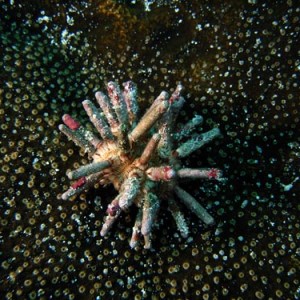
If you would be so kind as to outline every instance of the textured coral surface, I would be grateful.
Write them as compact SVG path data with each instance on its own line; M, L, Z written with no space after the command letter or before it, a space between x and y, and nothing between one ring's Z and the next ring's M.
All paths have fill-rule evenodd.
M300 162L299 119L300 105L299 98L299 5L297 1L219 1L148 1L150 11L146 10L145 1L32 1L0 1L0 135L0 291L1 299L153 299L299 299L299 226L299 166ZM94 96L110 80L122 83L132 79L138 86L138 102L142 116L162 90L172 92L179 81L185 88L185 104L176 121L181 127L196 115L203 115L203 121L199 133L219 127L223 135L182 160L186 168L220 168L227 180L224 184L215 180L196 180L179 184L204 206L215 221L214 226L207 226L179 202L190 231L188 239L182 238L168 209L167 203L162 201L158 222L152 229L152 250L138 249L133 251L128 244L139 208L132 204L129 213L123 212L105 239L100 234L107 206L118 194L112 186L103 187L99 184L67 201L61 200L61 194L69 188L70 182L65 170L73 171L92 162L86 154L59 132L58 127L64 114L68 114L97 135L82 106L82 101L86 99L96 104Z

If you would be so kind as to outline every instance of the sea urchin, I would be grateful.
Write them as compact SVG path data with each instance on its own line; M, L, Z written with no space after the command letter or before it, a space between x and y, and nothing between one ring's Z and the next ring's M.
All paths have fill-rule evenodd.
M175 199L177 198L193 212L206 224L213 224L215 219L199 204L195 198L179 186L180 180L197 178L220 179L221 173L219 169L183 168L180 159L185 157L220 135L219 128L214 128L207 132L199 134L194 131L202 122L202 117L197 115L176 131L176 119L185 101L181 94L183 88L180 83L171 96L164 91L158 96L142 118L138 119L137 87L133 82L129 81L124 84L123 94L115 82L107 83L108 97L101 92L97 92L95 96L101 109L95 107L91 101L87 100L83 101L83 106L88 116L102 138L100 139L91 132L87 130L77 121L67 114L62 117L65 125L61 124L58 128L80 147L84 148L92 162L66 174L70 179L75 181L67 191L62 194L62 199L66 200L72 196L80 193L97 183L104 185L113 184L119 195L108 205L107 214L101 232L102 237L106 235L123 210L127 211L134 202L138 209L130 243L131 248L136 246L140 235L144 236L144 248L151 248L151 228L157 216L161 201L166 201L172 215L182 236L187 238L188 232L188 227Z

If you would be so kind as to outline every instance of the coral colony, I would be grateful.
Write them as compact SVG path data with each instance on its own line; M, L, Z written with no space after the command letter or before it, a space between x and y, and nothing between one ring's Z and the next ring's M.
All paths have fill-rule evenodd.
M86 150L92 162L67 173L70 180L76 180L71 186L61 197L65 200L99 183L104 186L112 184L119 194L108 206L107 213L100 235L105 236L123 211L127 211L134 203L138 209L130 243L130 247L136 247L140 236L144 237L144 248L151 248L151 231L159 210L162 201L166 201L169 209L176 223L182 237L187 237L189 230L183 215L176 201L178 199L207 225L214 224L214 219L196 199L186 191L180 187L180 180L204 178L209 179L220 179L221 171L214 168L183 168L180 159L186 157L221 134L218 127L204 133L195 133L195 129L202 123L202 117L197 115L180 129L176 131L176 119L185 101L181 94L183 88L180 83L171 96L164 91L159 95L140 120L138 117L137 88L133 82L129 81L124 84L123 94L115 81L107 84L108 98L103 92L97 92L95 96L101 109L97 108L90 100L83 101L83 106L92 123L100 134L100 138L84 128L80 123L67 114L62 118L65 125L61 124L58 128L76 144Z

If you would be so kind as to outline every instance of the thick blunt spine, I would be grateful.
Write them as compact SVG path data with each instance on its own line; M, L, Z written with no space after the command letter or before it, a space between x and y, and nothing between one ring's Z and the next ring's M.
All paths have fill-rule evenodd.
M154 124L166 111L168 107L168 101L164 100L163 100L156 105L150 108L148 112L145 114L137 125L129 135L129 140L130 138L131 143L137 142L139 138L149 131L149 130ZM165 99L165 97L164 93L165 92L161 93L161 98Z
M142 223L143 211L142 207L139 207L135 222L133 229L131 238L130 242L130 246L131 248L135 248L137 245L140 235Z
M150 236L153 224L159 208L159 200L156 195L148 191L145 195L145 197L143 205L143 214L142 221L141 232L144 237L144 248L147 249L151 248L151 240Z
M107 212L108 214L105 218L105 220L101 230L100 233L101 236L106 236L107 234L110 230L113 225L120 215L122 210L121 209L119 206L118 201L118 197L112 201L108 206Z
M69 189L65 192L62 194L61 198L64 200L66 200L75 195L79 194L85 190L86 190L91 186L98 182L100 177L101 177L101 172L97 173L95 173L86 177L82 177L73 183Z
M123 82L124 90L123 95L127 108L129 121L130 125L134 125L136 122L139 109L138 103L137 100L137 86L132 81L128 81L124 83Z
M169 181L174 178L176 177L176 171L170 166L163 166L159 167L154 167L147 169L146 173L149 179L150 179L153 181Z
M140 191L140 180L137 176L133 176L128 178L123 182L123 183L120 190L119 205L122 210L126 210L130 207Z
M213 218L207 211L204 207L199 204L195 198L188 193L179 187L177 185L175 188L175 192L178 197L191 211L197 215L197 217L201 219L205 224L210 225L214 223L214 219Z
M91 175L91 174L99 172L104 169L110 166L112 164L108 161L102 161L100 162L95 162L82 166L79 168L73 171L68 172L67 175L69 179L74 180L72 179L77 179L81 177Z
M110 81L107 85L108 94L110 98L113 105L112 107L114 110L118 119L120 125L124 128L128 128L128 116L126 104L123 96L120 90L119 85L114 82Z
M160 135L158 134L154 134L151 139L150 139L143 152L139 159L139 163L142 165L145 165L150 161L151 157L155 151L158 143L160 139Z
M190 139L175 150L176 154L180 157L185 157L189 155L193 152L199 149L209 142L216 138L216 137L220 136L220 131L217 127L213 129L204 133L196 135L196 136Z
M107 123L104 117L101 113L94 105L91 101L87 100L84 100L82 104L90 119L90 120L100 134L103 140L112 139L113 137L110 128Z
M214 168L206 168L194 169L188 168L184 168L177 171L177 174L179 178L202 179L214 179L218 180L221 179L222 174L221 170Z
M189 233L189 229L186 222L184 217L179 208L177 204L173 198L168 198L168 208L171 213L174 220L180 233L183 238L187 238Z
M107 96L104 93L100 92L96 92L95 96L97 101L103 112L109 124L113 135L116 136L118 132L119 123L118 122L109 100Z

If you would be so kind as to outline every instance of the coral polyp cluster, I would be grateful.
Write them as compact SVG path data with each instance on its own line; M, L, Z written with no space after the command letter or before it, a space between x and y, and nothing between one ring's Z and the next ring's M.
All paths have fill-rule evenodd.
M105 220L101 230L101 235L105 236L123 211L127 211L134 203L138 209L130 243L130 247L136 247L141 236L144 238L144 248L151 248L151 233L153 225L157 217L161 202L165 201L176 223L178 230L183 237L187 237L189 232L187 224L178 204L177 199L200 218L204 223L209 225L214 223L214 219L198 201L186 191L180 187L180 180L204 178L205 179L221 179L221 170L213 168L184 168L180 160L189 155L220 135L219 128L214 128L204 133L197 133L197 129L203 121L202 117L197 115L178 130L176 123L176 119L185 101L182 95L183 86L179 84L170 96L164 91L155 99L151 106L141 118L138 117L139 110L137 98L137 87L133 82L129 81L124 84L123 93L116 82L109 82L107 86L108 96L101 92L97 92L95 96L100 108L98 108L89 100L83 101L83 106L92 123L99 133L100 137L84 128L80 123L69 115L63 115L63 123L58 128L79 146L87 152L92 162L67 173L68 179L75 180L69 189L61 195L63 200L67 199L88 189L97 183L104 186L112 184L119 193L108 206Z

